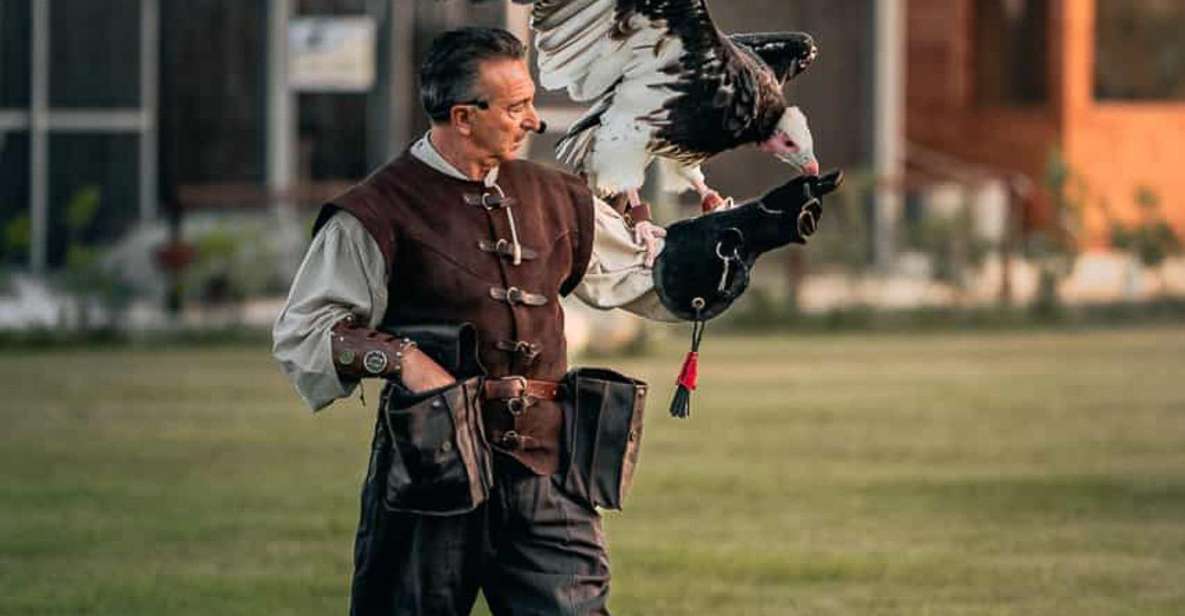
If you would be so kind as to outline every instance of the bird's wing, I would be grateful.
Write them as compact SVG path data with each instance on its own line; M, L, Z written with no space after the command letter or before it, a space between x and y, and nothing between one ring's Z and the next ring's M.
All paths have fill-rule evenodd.
M575 101L595 101L621 80L645 79L657 69L676 74L691 70L718 57L718 49L726 43L709 16L704 0L535 0L530 24L537 34L535 42L542 85L549 89L566 88Z
M741 144L737 139L755 119L763 88L781 94L775 73L757 54L744 52L716 28L704 0L535 0L530 23L535 32L541 83L547 89L566 88L573 100L598 102L561 145L561 158L579 166L595 139L588 131L601 131L611 124L640 122L652 131L651 151L674 157L702 158Z
M774 33L759 33L735 34L728 37L732 42L755 53L762 61L771 67L780 82L784 83L805 71L818 56L818 49L813 38L809 34L801 32L778 32Z

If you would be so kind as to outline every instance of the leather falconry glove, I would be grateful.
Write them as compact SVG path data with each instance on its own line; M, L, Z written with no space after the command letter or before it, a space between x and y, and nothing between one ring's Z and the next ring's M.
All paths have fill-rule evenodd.
M697 385L699 347L706 321L722 313L742 294L749 284L749 273L758 256L770 250L792 243L804 244L817 229L822 212L821 198L840 187L843 172L836 170L821 176L800 176L770 191L759 199L674 224L667 228L667 242L654 267L655 288L661 302L674 315L693 322L692 343L677 380L678 385L669 410L674 417L687 417L690 413L690 395Z
M689 321L705 321L719 315L741 295L749 283L748 273L758 257L765 252L792 243L803 244L817 229L822 212L821 198L836 190L842 182L842 172L837 170L821 176L800 176L770 191L760 198L729 209L678 222L667 227L666 246L657 259L653 273L657 293L664 306L675 315Z

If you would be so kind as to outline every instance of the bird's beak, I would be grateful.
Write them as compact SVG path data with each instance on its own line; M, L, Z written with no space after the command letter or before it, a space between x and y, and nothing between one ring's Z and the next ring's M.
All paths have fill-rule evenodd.
M800 174L808 176L818 176L820 170L820 166L813 154L798 152L796 153L781 154L775 155L778 159L796 169Z

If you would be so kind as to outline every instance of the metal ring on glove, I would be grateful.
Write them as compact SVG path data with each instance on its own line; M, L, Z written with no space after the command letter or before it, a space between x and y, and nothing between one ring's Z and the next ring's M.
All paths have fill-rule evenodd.
M808 208L812 205L816 204L818 200L814 200L803 207L797 218L796 225L799 235L804 239L812 235L817 229L817 224ZM804 228L804 223L807 218L803 217L808 217L813 228L808 231Z
M744 242L744 235L737 227L730 227L721 234L722 237L717 242L715 251L718 257L723 260L729 260L735 258L739 258L739 248ZM726 255L722 253L722 247L726 244L723 235L730 232L736 234L736 242L732 247L732 255Z

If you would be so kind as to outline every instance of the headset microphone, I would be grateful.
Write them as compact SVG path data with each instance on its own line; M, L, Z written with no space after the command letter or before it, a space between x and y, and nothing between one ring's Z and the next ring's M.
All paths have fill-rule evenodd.
M544 121L540 120L538 127L533 131L541 135L547 133L548 124Z

